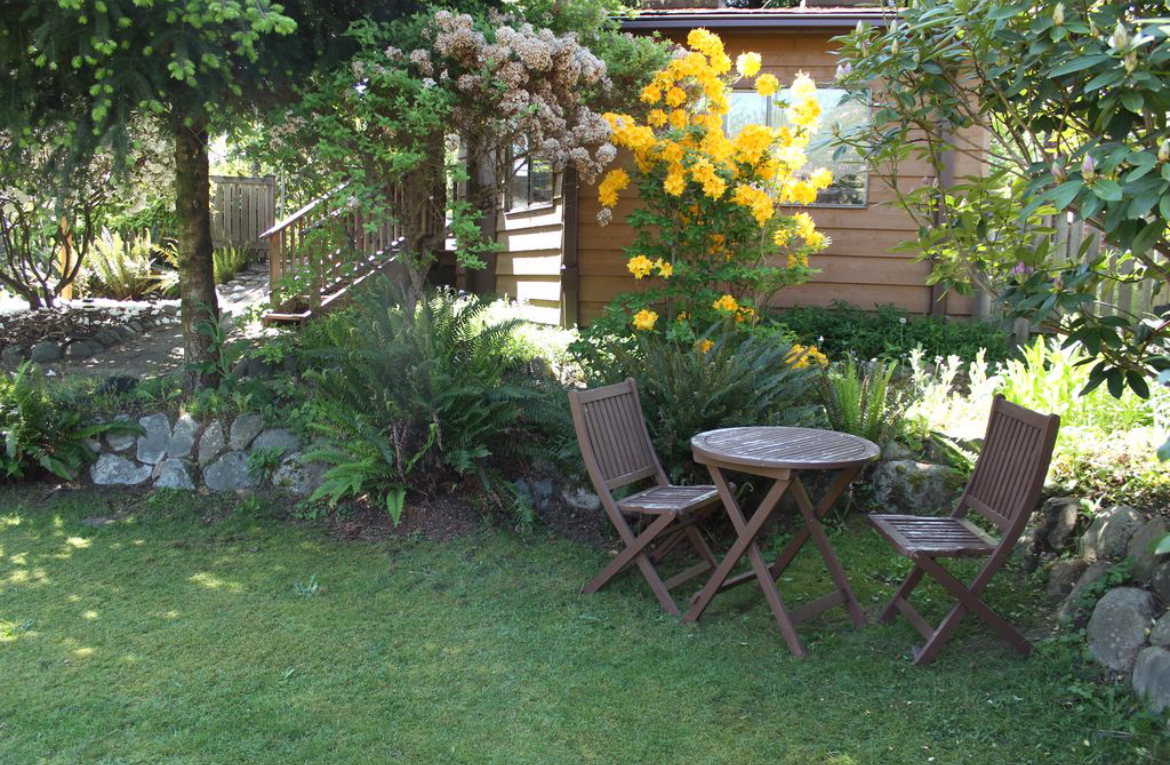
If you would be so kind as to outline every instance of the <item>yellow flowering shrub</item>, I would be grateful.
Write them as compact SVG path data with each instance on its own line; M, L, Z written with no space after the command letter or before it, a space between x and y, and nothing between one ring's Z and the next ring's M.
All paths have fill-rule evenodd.
M793 368L801 369L806 368L813 364L820 366L828 366L828 358L814 346L803 346L799 344L793 345L786 358L786 362Z
M610 309L610 323L651 329L654 325L645 312L666 311L668 336L694 340L697 330L719 319L750 326L777 290L810 277L809 256L829 244L806 213L788 214L783 206L809 204L833 181L829 170L807 168L806 149L821 117L814 82L806 75L797 75L791 86L791 103L782 103L791 124L781 128L749 123L732 138L724 130L732 86L743 78L753 78L757 92L770 96L781 90L777 76L762 72L761 55L746 51L731 61L719 36L701 28L690 31L685 45L640 93L640 101L650 106L644 124L627 114L605 113L614 144L633 153L633 167L612 169L597 186L603 224L611 218L620 191L635 184L643 205L627 219L638 234L628 253L628 270L640 281L639 291L621 296Z

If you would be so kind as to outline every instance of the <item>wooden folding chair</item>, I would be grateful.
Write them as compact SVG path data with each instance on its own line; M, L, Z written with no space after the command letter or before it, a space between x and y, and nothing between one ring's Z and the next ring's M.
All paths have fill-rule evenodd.
M668 591L717 566L717 561L696 526L720 500L715 486L674 486L670 484L654 451L644 420L634 379L628 379L621 383L591 390L569 392L570 407L581 451L589 476L607 514L626 546L597 576L582 588L582 594L592 594L629 567L638 566L664 610L675 615L681 613ZM688 541L703 560L664 582L653 566L684 541ZM619 500L613 499L613 490L652 478L656 485ZM636 535L625 518L629 515L653 520Z
M980 596L1010 554L1039 498L1054 448L1060 420L1057 415L1043 415L1008 402L998 395L992 406L983 447L967 487L949 518L899 515L870 515L870 522L899 552L914 561L913 569L877 620L887 622L899 611L926 639L924 647L915 650L915 665L928 665L967 613L972 611L1025 656L1032 646L1013 626L989 608ZM959 601L934 631L907 600L925 573ZM987 557L987 561L968 587L939 564L939 557ZM964 517L973 510L999 529L1000 537L998 541Z

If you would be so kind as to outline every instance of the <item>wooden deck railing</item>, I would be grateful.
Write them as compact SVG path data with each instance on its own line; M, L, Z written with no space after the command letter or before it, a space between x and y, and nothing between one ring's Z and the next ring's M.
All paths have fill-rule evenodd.
M317 199L276 224L260 236L268 242L271 310L266 318L273 322L302 322L345 296L352 287L392 264L402 243L403 229L400 223L392 219L380 225L367 225L371 222L365 215L347 206L337 206L328 204L340 191ZM390 209L401 209L398 191L390 201Z

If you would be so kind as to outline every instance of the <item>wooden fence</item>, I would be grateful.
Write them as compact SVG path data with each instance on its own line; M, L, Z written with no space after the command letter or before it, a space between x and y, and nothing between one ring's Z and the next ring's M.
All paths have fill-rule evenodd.
M1122 259L1120 252L1106 244L1101 232L1079 220L1070 212L1044 219L1044 225L1055 230L1053 241L1053 262L1061 263L1093 262L1104 251L1109 259L1109 272L1121 278L1102 281L1095 296L1097 302L1093 309L1096 314L1102 316L1130 315L1140 317L1150 315L1155 309L1170 303L1170 296L1164 287L1160 291L1156 291L1160 282L1154 278L1124 281L1125 277L1133 275L1138 267L1133 259ZM976 314L980 318L998 321L1003 318L1003 305L997 305L994 298L982 290L976 290ZM1009 329L1017 342L1026 342L1037 329L1026 319L1017 319Z
M1051 224L1056 232L1054 243L1056 260L1069 263L1094 261L1104 250L1109 258L1109 271L1122 280L1104 280L1097 294L1098 310L1101 315L1125 315L1142 316L1150 313L1156 306L1170 301L1170 295L1154 291L1158 280L1151 278L1132 281L1122 281L1131 275L1141 266L1131 258L1122 260L1117 250L1106 246L1103 236L1098 230L1075 219L1071 212L1053 217Z
M212 233L215 246L247 247L262 252L268 250L268 243L259 237L274 225L276 220L276 182L274 177L262 177L210 176L213 185L212 208Z

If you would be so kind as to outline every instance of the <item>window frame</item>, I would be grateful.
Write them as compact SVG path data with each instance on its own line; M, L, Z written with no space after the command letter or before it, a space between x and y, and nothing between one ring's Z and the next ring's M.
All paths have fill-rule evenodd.
M871 169L864 161L859 161L865 178L862 188L865 201L858 203L828 202L815 201L807 205L782 205L786 207L807 207L861 210L871 207L870 199L871 183L870 179ZM765 100L765 118L767 122L771 122L773 111L773 107L777 100L776 95L760 96L753 88L733 88L732 97L737 94L754 95ZM866 115L867 121L872 121L873 100L872 95L872 90L868 90L869 96L866 101ZM730 138L730 112L724 119L724 131ZM842 90L840 87L825 86L830 89ZM768 124L769 127L779 127L776 125ZM818 82L817 87L822 88Z
M528 156L521 160L527 167L525 190L525 204L517 205L514 190L514 185L518 177L515 155L516 147L510 147L508 151L508 164L513 169L506 185L503 203L505 215L526 213L531 211L544 210L555 207L559 178L559 174L548 164L549 186L549 197L547 201L532 202L532 196L533 184L532 183L533 173L531 172L533 157Z

